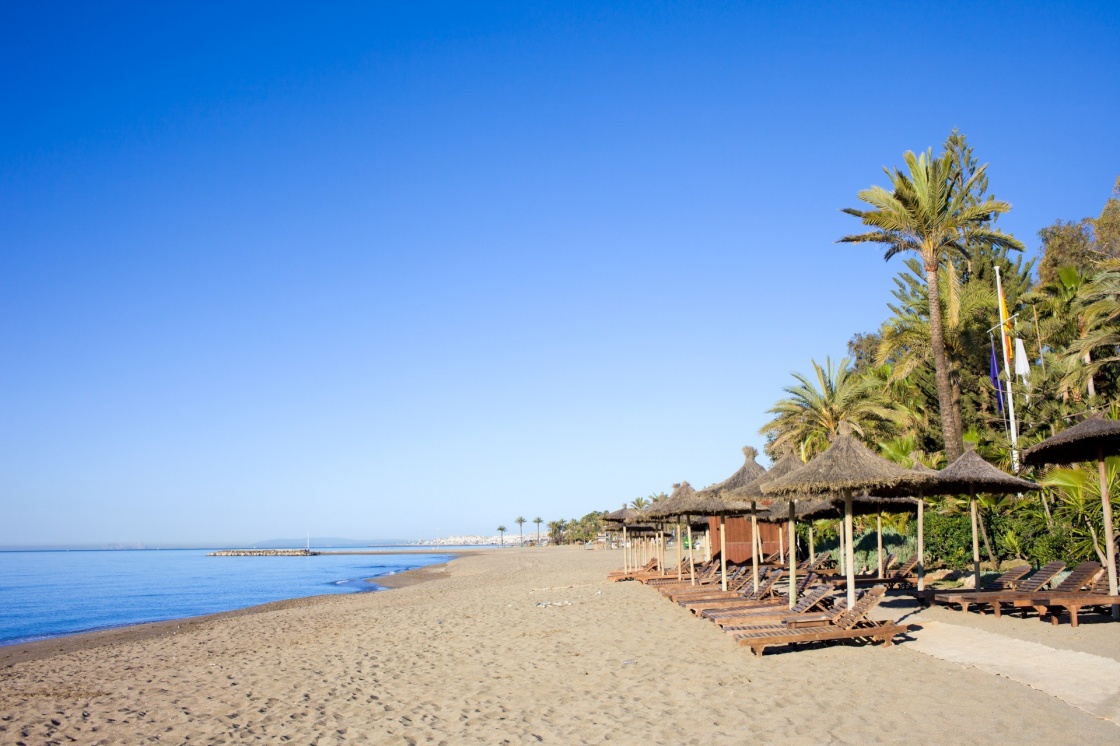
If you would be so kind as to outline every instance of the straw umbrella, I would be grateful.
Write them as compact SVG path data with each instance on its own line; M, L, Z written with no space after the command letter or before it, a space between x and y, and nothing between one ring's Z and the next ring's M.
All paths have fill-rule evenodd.
M850 434L844 433L836 436L829 449L795 471L762 485L762 493L775 496L798 495L827 495L839 493L844 501L844 524L848 605L852 606L855 602L854 562L852 526L853 505L852 492L874 491L877 497L903 495L932 478L888 461L875 454Z
M759 576L758 557L761 551L761 542L758 537L758 506L769 507L773 500L762 493L761 485L767 482L784 476L803 464L793 453L787 453L769 469L747 484L727 490L722 496L725 500L734 501L750 500L752 510L751 517L752 539L752 570L754 591L758 590L760 580Z
M980 584L980 560L978 536L978 512L975 494L979 491L994 494L1013 494L1029 490L1038 490L1038 484L1010 475L991 465L978 455L973 449L969 448L964 454L947 467L936 474L935 481L938 491L944 494L969 492L970 498L970 506L974 570L977 589Z
M736 491L740 492L766 474L766 469L757 463L758 450L750 446L743 446L742 451L744 458L744 464L728 478L701 491L697 494L712 511L702 514L720 517L720 542L721 568L723 575L723 586L726 591L726 557L725 518L730 515L754 515L757 511L755 506L746 501L744 496L732 496Z
M1118 595L1118 585L1116 562L1116 548L1105 462L1107 456L1120 455L1120 422L1106 419L1100 415L1092 415L1078 424L1024 451L1024 461L1028 464L1063 464L1096 460L1098 465L1106 546L1106 558L1110 595ZM1112 612L1113 618L1120 618L1120 606L1113 605Z
M753 515L756 511L754 504L746 501L725 500L712 491L715 488L708 488L696 494L691 506L691 515L715 516L719 517L721 581L721 589L727 591L727 558L726 535L726 516L732 516Z
M624 571L629 571L630 567L628 556L627 537L627 528L626 521L636 517L638 511L628 508L624 503L621 509L607 514L604 518L604 522L614 524L616 524L615 529L621 528L623 539L623 553Z
M680 525L682 517L696 514L694 508L696 500L696 492L687 481L673 485L673 491L667 499L655 504L645 511L648 518L657 519L676 517L678 521L678 560L680 560ZM691 522L687 526L689 547L690 581L695 585L694 551ZM680 562L678 561L678 577L680 576Z

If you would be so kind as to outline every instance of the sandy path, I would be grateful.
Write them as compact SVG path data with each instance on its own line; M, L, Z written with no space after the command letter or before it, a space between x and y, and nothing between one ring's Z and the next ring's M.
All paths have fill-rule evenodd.
M1020 683L907 650L839 646L754 658L708 622L695 619L648 588L632 583L609 584L602 578L621 561L617 553L549 548L512 550L461 558L440 579L383 593L333 597L185 626L160 637L124 640L0 668L0 743L239 743L243 742L452 744L709 743L714 736L724 741L965 743L992 737L1056 743L1118 739L1117 727Z

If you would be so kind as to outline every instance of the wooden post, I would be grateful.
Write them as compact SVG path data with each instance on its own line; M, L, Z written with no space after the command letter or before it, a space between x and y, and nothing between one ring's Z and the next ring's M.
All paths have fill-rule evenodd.
M687 528L689 544L690 581L691 585L696 585L695 577L694 554L694 545L691 527L691 520L688 520Z
M854 552L853 545L854 545L852 511L852 499L850 491L844 491L844 498L845 508L844 525L847 589L847 601L849 610L855 606Z
M1100 484L1102 496L1103 526L1106 545L1106 556L1110 595L1116 596L1118 584L1116 561L1116 548L1113 527L1112 514L1103 449L1098 445L1098 465ZM1111 605L1111 614L1114 619L1120 619L1120 605Z
M779 563L784 563L785 559L785 555L784 540L783 534L780 529L778 534L779 542Z
M677 577L678 581L683 581L683 570L682 565L683 561L682 556L682 549L681 524L678 516L678 519L676 529L677 564Z
M846 574L846 568L845 531L843 518L841 518L838 533L838 559L839 569L842 574Z
M760 545L758 538L758 530L757 517L755 512L756 508L756 504L752 501L751 505L752 511L751 517L752 543L752 572L753 576L754 592L757 593L759 586L759 557L758 557Z
M808 527L809 551L809 559L810 563L815 563L815 552L814 529L811 518Z
M975 579L975 589L979 591L981 586L980 577L980 559L978 537L978 511L977 502L975 496L975 489L970 489L970 504L973 552Z
M628 538L626 526L624 524L622 533L623 541L622 541L624 572L629 572L628 542Z
M877 513L877 548L878 570L878 579L884 578L885 570L884 566L883 545L882 522L882 513Z
M919 497L917 511L917 545L918 563L916 568L917 572L917 587L918 591L924 591L925 587L924 546L924 499Z
M796 566L797 562L796 557L795 524L795 505L793 500L789 500L788 506L789 560L789 588L788 592L789 608L792 609L796 603Z
M720 560L721 570L721 590L727 592L727 560L726 543L725 516L721 515L720 520L719 532L720 538L720 552L721 556Z

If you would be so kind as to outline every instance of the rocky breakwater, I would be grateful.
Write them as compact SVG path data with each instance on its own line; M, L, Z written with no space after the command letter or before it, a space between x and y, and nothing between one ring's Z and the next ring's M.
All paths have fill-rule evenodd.
M237 550L222 550L209 553L207 556L230 557L255 557L278 556L293 556L297 557L316 556L320 555L320 552L306 549L239 549Z

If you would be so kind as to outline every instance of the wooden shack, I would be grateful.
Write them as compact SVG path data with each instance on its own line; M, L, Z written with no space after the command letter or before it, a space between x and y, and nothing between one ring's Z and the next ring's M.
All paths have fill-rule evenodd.
M752 554L751 522L749 517L730 517L725 519L726 539L728 562L739 563L750 561ZM779 534L781 533L783 542L788 533L787 522L775 523L758 521L758 527L762 545L762 555L766 556L779 550ZM718 554L720 545L719 534L720 518L711 516L709 523L713 553Z

